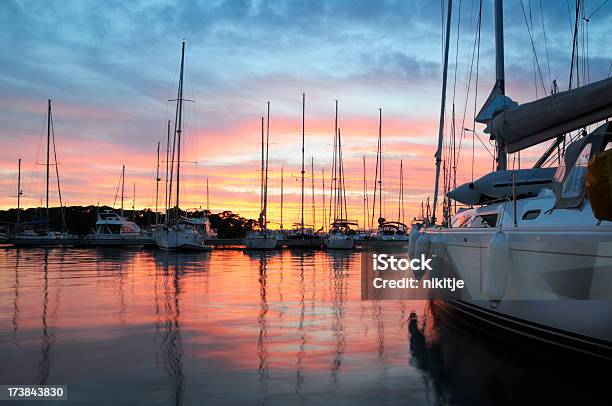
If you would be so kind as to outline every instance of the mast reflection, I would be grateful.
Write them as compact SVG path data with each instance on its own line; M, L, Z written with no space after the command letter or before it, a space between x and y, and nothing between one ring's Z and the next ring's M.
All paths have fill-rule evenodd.
M166 372L173 380L173 405L179 405L183 404L185 376L183 370L183 350L180 319L181 315L180 311L181 277L183 273L184 264L189 264L189 258L181 254L170 252L163 252L156 256L157 261L162 263L161 267L157 267L156 273L161 272L161 289L155 288L156 301L155 306L157 318L156 333L160 337L156 341L159 348L159 356ZM162 306L159 305L159 289L162 296ZM159 325L163 322L163 327Z
M268 393L269 368L267 344L268 327L267 316L269 308L267 298L267 264L268 258L265 254L261 254L259 261L259 277L258 279L259 287L260 307L257 320L258 320L259 332L257 347L258 369L260 388L260 393L261 397L259 401L260 404L265 403Z
M13 307L12 321L13 331L13 341L15 346L19 346L17 335L19 327L18 319L19 315L19 292L20 280L19 271L21 250L17 247L15 250L15 268L14 266L15 274L14 292Z
M42 260L43 262L43 290L42 313L42 333L41 356L38 367L38 382L41 386L46 384L50 373L50 352L55 339L55 335L50 329L47 318L49 303L49 278L48 274L49 260L49 249L43 249L44 251Z

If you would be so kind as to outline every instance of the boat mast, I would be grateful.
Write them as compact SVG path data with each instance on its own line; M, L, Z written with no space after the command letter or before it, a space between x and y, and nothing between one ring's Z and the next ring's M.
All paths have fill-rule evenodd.
M496 58L496 82L495 87L497 87L501 95L505 95L505 83L504 50L503 23L503 0L495 0L494 4L495 22L495 36ZM498 171L507 169L507 160L506 145L500 140L496 140L497 152L497 169Z
M379 108L379 117L378 140L377 149L376 166L374 187L374 191L372 213L372 222L373 222L375 210L376 210L377 190L378 188L378 198L379 214L378 223L381 224L382 214L382 167L383 169L382 160L382 110L383 109Z
M283 230L283 214L284 194L284 165L282 165L281 168L281 190L280 211L280 229Z
M266 132L266 144L265 167L265 175L264 198L264 206L263 210L264 216L264 229L267 229L267 204L268 182L268 174L269 140L270 115L270 103L268 100L267 105L267 109Z
M325 175L324 168L322 168L321 170L322 190L322 205L323 209L322 214L322 230L325 226L326 216L326 206L325 185Z
M159 160L160 148L160 141L158 141L157 146L157 155L156 176L156 183L155 204L155 223L157 227L159 220L158 202L159 188L159 183L161 180L159 170L160 172L160 164Z
M207 176L206 183L206 209L209 213L210 212L209 199L209 180Z
M438 196L438 191L440 172L440 168L442 160L442 152L444 128L446 95L447 80L449 49L451 24L452 4L452 0L448 0L448 6L446 26L446 31L444 48L443 74L442 89L441 104L439 122L439 130L437 150L435 155L436 159L436 169L433 204L431 220L431 224L435 224L436 220L436 211Z
M380 225L382 218L382 184L383 172L382 151L382 108L379 108L379 152L378 150L379 156L379 178L378 182L379 188L379 216L378 221Z
M399 192L398 213L398 222L403 223L404 223L404 193L403 172L403 160L400 160L400 179Z
M51 116L52 112L51 107L51 99L48 99L48 105L47 128L47 140L46 163L46 230L49 231L49 223L50 219L49 212L49 193L50 171L50 148L51 126Z
M304 235L304 183L305 165L304 161L305 157L304 154L305 148L304 150L305 138L305 92L302 95L302 154L301 177L301 230L302 238Z
M124 178L125 172L125 165L122 166L121 185L121 207L120 216L123 217L124 211L124 186L125 176Z
M264 222L265 224L264 215L264 169L265 171L264 165L264 161L265 157L264 153L265 149L264 144L264 116L261 116L260 121L261 119L261 163L260 186L260 205L259 222L260 228L264 229Z
M167 223L168 219L169 201L168 181L169 169L169 154L170 150L169 141L170 143L171 120L168 120L167 125L167 134L166 153L166 157L165 180L165 222Z
M135 203L136 189L136 185L134 182L133 187L133 196L132 213L132 221L135 222Z
M22 194L21 185L21 158L19 158L18 161L18 172L17 193L17 223L20 223L20 199Z
M182 41L181 58L179 84L177 102L177 115L178 117L176 129L177 137L177 158L176 165L177 163L176 176L176 198L177 220L180 216L179 200L180 196L180 174L181 152L181 144L182 122L183 94L184 59L185 51L185 41Z
M314 157L311 157L311 175L312 203L312 223L313 231L317 230L316 229L316 218L315 197L315 188L314 167Z
M337 217L336 209L337 207L337 196L336 192L337 186L336 160L337 150L337 144L338 122L338 100L335 100L335 117L334 138L333 151L331 180L330 185L329 221L330 225L332 217L335 221ZM333 209L333 218L332 216L332 199L334 202Z
M363 157L363 225L364 231L367 227L367 191L366 172L366 159L364 155Z

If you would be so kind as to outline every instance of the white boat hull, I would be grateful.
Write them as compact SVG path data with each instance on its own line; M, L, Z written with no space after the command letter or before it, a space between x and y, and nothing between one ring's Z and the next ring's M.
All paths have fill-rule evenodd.
M595 342L610 350L612 343L612 242L612 230L604 228L552 230L504 228L510 251L509 269L504 289L504 297L500 300L492 300L487 296L486 281L490 271L487 260L489 242L498 229L494 228L475 229L449 229L427 231L433 234L442 233L444 251L439 272L442 277L453 277L465 280L466 288L454 292L452 298L475 310L497 317L508 325L521 329L521 324L527 325L548 335L550 340L562 342Z
M272 237L273 238L263 238L246 238L245 243L246 249L253 250L271 250L276 248L277 244L277 239Z
M200 234L192 230L177 229L175 228L169 227L167 228L161 228L155 232L155 238L159 248L167 250L199 251L209 251L213 248L204 244L204 240Z
M352 236L343 236L345 235L340 236L334 235L326 237L323 244L324 248L334 250L351 250L355 248L355 242Z

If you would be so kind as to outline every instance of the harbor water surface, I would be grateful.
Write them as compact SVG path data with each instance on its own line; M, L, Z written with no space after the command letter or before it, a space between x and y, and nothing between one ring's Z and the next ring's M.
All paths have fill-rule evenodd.
M426 301L361 301L360 296L360 254L286 250L262 254L226 250L190 254L143 250L89 249L6 249L0 251L0 384L68 384L68 401L61 404L352 404L481 404L554 403L557 399L583 401L594 394L592 388L566 384L553 374L537 371L543 365L534 365L480 339L477 335L437 325ZM563 372L564 380L583 373L578 369Z

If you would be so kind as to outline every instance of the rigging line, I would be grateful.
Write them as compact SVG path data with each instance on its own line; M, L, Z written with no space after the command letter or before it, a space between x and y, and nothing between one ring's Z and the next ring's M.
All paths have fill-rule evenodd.
M117 187L113 202L113 206L112 207L114 211L116 203L118 197L119 191L121 185L121 181L122 175L120 174L119 178L119 182L117 183Z
M474 107L472 127L475 130L477 110L478 88L479 70L480 48L481 32L482 18L481 20L482 12L482 0L480 0L479 11L479 21L477 29L478 37L477 50L476 69L476 73L474 89L475 89L474 102ZM473 136L472 138L472 151L471 174L471 181L474 182L475 149L475 141Z
M544 94L548 94L543 79L535 46L531 30L528 23L527 17L523 3L523 0L520 0L521 7L525 23L526 23L527 28L530 39L531 44L534 57L535 57L537 67L541 82L544 92Z
M474 43L473 47L469 74L467 82L467 86L465 102L461 128L461 134L459 140L459 144L456 156L455 167L456 167L460 157L462 142L465 135L465 123L467 112L467 108L469 100L473 70L474 66L474 60L476 52L477 44L479 46L480 29L481 25L482 5L482 0L481 0L480 5L479 14L477 22L477 29L474 35ZM473 179L473 169L472 171L472 181ZM474 124L473 128L476 126Z
M66 231L66 226L65 215L62 197L60 185L60 181L58 165L57 158L55 138L54 131L54 125L53 118L51 115L51 130L53 146L53 151L56 175L58 191L58 195L60 206L60 211L62 222L62 232Z
M538 99L538 93L537 74L537 70L535 58L534 56L533 59L534 80L535 94L535 98ZM533 30L533 24L531 0L528 0L529 18L529 24L531 28L532 32Z
M580 85L578 67L578 40L577 42L578 31L580 0L576 0L576 5L574 25L573 32L573 43L571 59L569 81L569 89L572 90L572 84L574 73L574 63L576 63L576 71L575 75L578 88Z
M544 40L546 55L547 62L547 66L549 77L549 83L552 87L552 76L551 72L550 63L549 52L547 42L547 38L544 20L543 14L544 15L543 11L542 0L539 0L540 11L542 27Z
M610 0L604 0L589 16L587 19L588 20L590 20L605 4Z

